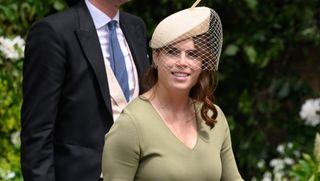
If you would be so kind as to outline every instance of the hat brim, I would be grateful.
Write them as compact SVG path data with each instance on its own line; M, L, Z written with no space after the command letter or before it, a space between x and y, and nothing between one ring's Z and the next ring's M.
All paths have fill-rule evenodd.
M150 42L150 48L157 49L166 46L184 39L189 37L193 37L204 33L208 31L210 22L210 9L206 7L194 7L196 8L191 8L180 11L169 16L160 22L155 29Z

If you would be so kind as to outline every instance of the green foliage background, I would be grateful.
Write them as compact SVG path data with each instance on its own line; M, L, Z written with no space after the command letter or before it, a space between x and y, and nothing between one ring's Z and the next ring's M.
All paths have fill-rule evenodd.
M223 25L224 41L219 73L220 82L216 94L216 102L222 107L230 122L234 151L241 174L247 181L253 177L260 178L263 173L257 167L257 162L262 159L268 161L276 155L275 148L279 143L292 142L302 151L312 150L314 134L320 127L305 126L303 122L299 117L299 111L305 99L320 97L320 52L320 0L266 0L262 1L254 0L204 0L199 4L214 8L220 16ZM21 180L19 157L19 145L12 142L13 135L20 130L20 109L22 100L21 95L22 67L23 60L13 61L6 60L0 55L0 180L4 180L7 173L12 171L16 174L13 180ZM38 19L66 8L64 0L0 0L0 36L13 37L19 35L25 39L28 30L32 23ZM155 1L141 0L133 0L122 7L124 9L143 18L147 24L149 40L154 28L159 21L171 13L191 6L194 1L188 0L159 0Z

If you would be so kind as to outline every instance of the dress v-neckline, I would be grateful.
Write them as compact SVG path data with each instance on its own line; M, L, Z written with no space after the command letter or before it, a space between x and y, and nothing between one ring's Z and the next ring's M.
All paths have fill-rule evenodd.
M172 136L177 143L189 151L194 151L197 147L199 143L199 128L197 115L195 112L196 130L196 142L193 147L190 147L181 141L173 132L165 122L165 121L158 110L154 107L154 106L150 101L150 100L145 97L141 95L140 97L142 100L146 100L151 107L154 112L157 116L157 118L161 123L162 127L167 130L166 132Z

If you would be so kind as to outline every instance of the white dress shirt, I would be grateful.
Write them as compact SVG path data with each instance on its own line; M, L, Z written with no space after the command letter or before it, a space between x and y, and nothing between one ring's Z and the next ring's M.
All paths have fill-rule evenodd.
M118 22L117 25L116 31L118 40L125 59L126 68L128 73L128 80L130 95L130 100L133 99L134 86L134 76L133 71L136 71L135 65L131 59L132 59L131 53L128 45L124 35L119 25L120 25L119 18L119 10L117 13L113 19L112 19L105 14L100 10L93 5L89 0L85 0L85 2L93 19L94 24L97 31L98 36L100 43L101 49L104 57L105 63L106 65L106 63L110 65L109 59L110 55L108 47L109 47L109 33L107 25L108 22L112 20L116 20Z

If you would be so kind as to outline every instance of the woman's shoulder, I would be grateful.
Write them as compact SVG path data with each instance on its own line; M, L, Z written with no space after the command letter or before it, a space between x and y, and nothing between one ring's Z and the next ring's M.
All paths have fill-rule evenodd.
M138 97L131 101L124 109L120 115L120 117L118 118L124 117L129 118L136 123L140 121L143 121L152 117L153 115L154 117L154 111L152 106L148 99L142 96L138 96Z
M112 131L114 129L125 129L123 128L130 129L136 129L139 124L137 124L137 120L139 120L139 118L137 118L138 113L140 112L145 108L143 108L144 106L142 100L136 98L130 102L123 110L115 121L112 127Z
M125 107L123 112L132 113L138 113L144 110L150 106L150 104L149 100L142 96L139 96L134 99Z
M220 107L219 105L215 104L214 105L217 111L217 116L216 120L217 118L217 123L221 124L225 127L228 127L228 122L226 117L223 111Z

